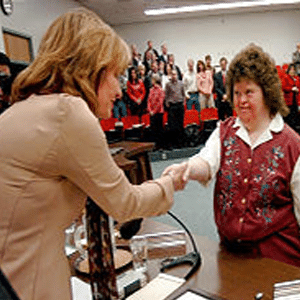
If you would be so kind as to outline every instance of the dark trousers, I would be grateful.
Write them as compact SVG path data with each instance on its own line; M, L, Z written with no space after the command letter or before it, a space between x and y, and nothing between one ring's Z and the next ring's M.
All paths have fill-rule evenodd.
M285 122L292 128L296 131L298 131L298 128L297 128L300 124L298 109L297 96L299 96L295 93L293 93L293 104L289 106L290 111L289 115L284 118Z
M163 117L163 113L159 113L152 115L150 118L150 126L153 138L157 148L162 148L164 145L164 136Z
M170 106L168 112L168 138L169 146L180 147L183 145L184 139L183 129L184 113L184 108L183 103L177 103L175 104L170 104Z
M222 100L217 99L216 104L217 110L218 108L218 116L219 120L224 120L228 117L232 116L233 114L232 108L229 102L225 101L220 101Z

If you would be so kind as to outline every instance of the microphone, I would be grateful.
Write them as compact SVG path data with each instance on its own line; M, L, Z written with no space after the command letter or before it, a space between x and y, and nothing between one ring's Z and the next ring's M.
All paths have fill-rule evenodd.
M119 231L122 238L128 240L132 238L140 229L143 218L138 218L140 219L136 219L123 223L120 228Z
M181 220L170 211L168 211L168 214L181 225L188 235L192 244L193 250L189 253L183 256L174 258L172 259L167 259L163 261L162 262L161 272L163 272L167 269L183 264L187 264L192 266L190 270L184 277L185 280L188 280L196 271L201 266L202 262L201 256L199 251L198 250L194 239L191 233Z

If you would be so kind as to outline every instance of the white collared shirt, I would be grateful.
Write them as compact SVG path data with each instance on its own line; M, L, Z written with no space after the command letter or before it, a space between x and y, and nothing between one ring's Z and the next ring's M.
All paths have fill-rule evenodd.
M220 131L219 123L217 127L207 141L205 145L198 154L194 155L200 157L207 162L210 168L211 179L215 177L220 167L221 152ZM259 137L252 146L252 144L247 130L239 118L237 118L233 127L239 127L236 133L243 141L249 145L252 150L261 144L270 140L273 139L272 131L274 132L278 132L282 131L284 126L284 122L282 117L278 112L270 123L268 127ZM296 217L300 226L300 156L299 156L295 165L290 182L290 186L294 203L294 208ZM206 181L205 185L209 184Z
M183 77L183 81L184 87L185 95L189 100L190 96L189 93L192 92L192 93L197 92L198 88L197 90L196 76L196 72L192 71L192 72L188 70L184 75Z

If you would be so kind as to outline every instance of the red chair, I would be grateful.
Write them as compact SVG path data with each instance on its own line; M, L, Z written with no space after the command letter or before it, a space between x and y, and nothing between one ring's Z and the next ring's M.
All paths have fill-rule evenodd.
M200 126L199 113L196 109L192 109L190 110L186 110L184 116L184 128L185 142L185 146L190 147L194 147L200 144Z
M197 110L193 109L189 110L186 110L184 116L184 128L189 125L193 124L200 125L199 116L199 112Z
M146 113L148 114L143 114L141 120L144 127L149 127L150 125L150 114Z
M112 117L112 118L100 120L100 124L106 136L108 143L118 142L118 141L122 140L122 130L116 129L116 124L118 121L118 119Z
M121 120L123 124L124 130L127 129L129 129L133 127L133 125L137 125L140 124L139 117L135 115L129 115L131 116L126 116L121 118Z
M168 122L168 112L164 112L163 119L163 124L166 128L166 126Z
M115 128L115 123L119 120L116 118L110 117L112 118L106 119L102 119L100 120L100 124L104 132L111 131L109 130L114 130Z
M214 120L218 120L218 112L216 108L204 108L206 109L202 109L200 113L200 117L201 121Z
M201 132L201 140L200 138L201 143L205 143L208 138L215 128L218 120L218 112L216 108L206 108L201 110L200 115L202 131Z
M140 123L139 117L135 115L130 115L132 116L126 116L121 119L121 120L123 124L124 136L125 140L134 140L138 141L142 140L143 136L143 124Z

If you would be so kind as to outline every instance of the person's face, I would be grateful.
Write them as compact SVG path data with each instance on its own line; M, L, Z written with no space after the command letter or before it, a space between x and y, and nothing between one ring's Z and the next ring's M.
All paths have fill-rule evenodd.
M154 62L153 62L151 67L154 73L156 73L158 70L158 66L156 61Z
M132 54L133 56L137 56L138 53L137 48L135 45L132 45Z
M99 85L97 89L97 94L98 104L99 104L97 112L97 116L101 118L110 118L111 116L113 106L116 99L121 97L122 95L121 89L119 83L118 75L113 71L115 70L106 70Z
M145 74L145 68L141 67L140 69L139 67L139 73L141 77L142 75L142 78Z
M148 41L148 48L151 49L152 49L153 46L152 41Z
M296 75L296 72L294 67L292 65L289 70L289 75L293 77L294 76Z
M269 114L269 110L265 103L262 88L252 80L244 78L239 82L235 83L233 87L233 101L236 112L238 116L247 128L247 124L258 122L264 120Z
M165 56L167 53L167 47L168 46L164 45L162 47L162 52Z
M137 77L137 75L135 69L132 69L131 72L131 76L134 81Z
M166 68L167 72L167 74L171 75L172 69L169 63Z
M165 65L164 61L161 60L159 63L159 70L164 71L164 67Z
M169 64L174 64L174 56L170 55L172 56L169 56Z
M193 71L194 67L194 63L193 60L188 60L188 67L189 71Z
M227 62L224 60L223 59L220 63L221 70L224 71L225 71L227 66Z
M211 65L211 60L212 59L208 58L206 60L206 65L209 66Z
M172 82L176 82L177 80L177 74L176 70L172 70L171 77Z
M198 64L199 70L199 72L203 71L204 67L202 63L200 63Z

